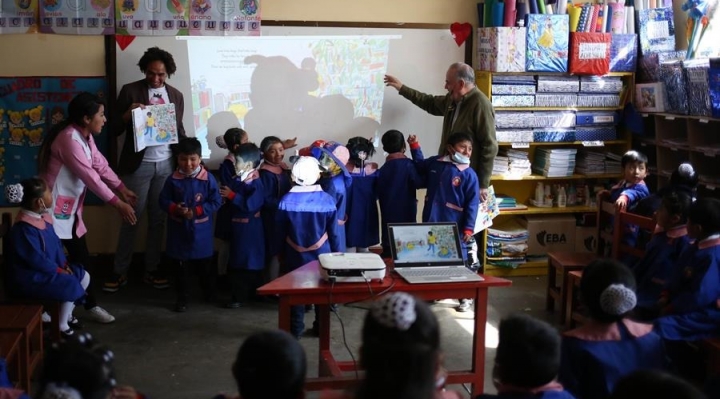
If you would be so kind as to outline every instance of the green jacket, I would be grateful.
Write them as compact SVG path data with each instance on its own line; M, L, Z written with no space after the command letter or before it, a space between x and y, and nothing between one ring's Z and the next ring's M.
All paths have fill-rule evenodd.
M436 96L422 93L403 85L398 93L430 114L444 117L442 132L441 143L438 154L445 154L445 142L452 133L461 132L469 134L474 139L473 152L470 166L477 172L481 186L486 189L489 185L494 159L498 151L495 128L495 120L494 111L490 101L480 90L474 88L463 97L455 124L451 127L454 109L454 104L449 94L442 96Z

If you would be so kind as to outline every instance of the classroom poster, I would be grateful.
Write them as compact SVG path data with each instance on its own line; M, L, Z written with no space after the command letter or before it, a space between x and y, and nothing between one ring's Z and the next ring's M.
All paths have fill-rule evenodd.
M0 34L27 33L35 32L37 25L37 14L38 0L6 0L0 2Z
M175 36L188 34L189 9L188 5L192 0L166 0L162 1L148 0L115 0L116 34L121 35L150 36Z
M177 122L175 104L148 105L143 108L138 107L132 110L132 115L134 135L134 143L135 151L138 152L149 146L154 146L178 143Z
M190 15L190 36L260 36L260 0L190 0L191 4Z
M85 35L114 35L115 27L113 0L39 0L39 8L40 32L47 33Z
M4 195L5 185L17 183L26 178L37 175L37 157L44 138L52 126L64 120L66 116L68 103L78 93L88 91L104 98L107 92L107 85L104 77L83 78L69 77L29 77L13 78L0 78L0 194L0 206L10 206ZM99 135L94 137L98 148L102 153L107 154L109 143L107 134L103 132ZM98 203L99 199L88 196L85 203Z

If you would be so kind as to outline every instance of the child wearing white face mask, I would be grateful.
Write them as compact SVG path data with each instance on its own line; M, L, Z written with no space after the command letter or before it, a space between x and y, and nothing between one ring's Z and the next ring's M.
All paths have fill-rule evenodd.
M55 233L49 213L52 203L52 193L45 181L39 178L29 178L17 184L7 186L5 192L8 202L19 203L21 208L9 235L11 252L7 254L9 267L8 276L10 283L11 295L18 297L62 302L59 319L54 321L58 323L61 331L65 336L74 334L73 326L79 326L79 322L72 315L75 303L83 301L86 295L85 291L91 278L81 265L68 263L59 237Z

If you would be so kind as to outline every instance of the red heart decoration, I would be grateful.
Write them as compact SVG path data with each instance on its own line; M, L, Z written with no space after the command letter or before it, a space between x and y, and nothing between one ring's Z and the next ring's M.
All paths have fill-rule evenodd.
M134 41L135 37L136 36L126 35L116 35L115 38L116 38L116 42L122 51L123 51Z
M458 46L462 45L467 39L472 32L472 25L469 23L460 23L456 22L450 25L450 30L454 39Z

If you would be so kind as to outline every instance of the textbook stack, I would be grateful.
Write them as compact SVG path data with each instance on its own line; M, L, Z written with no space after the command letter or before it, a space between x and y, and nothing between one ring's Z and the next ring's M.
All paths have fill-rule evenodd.
M531 165L530 161L528 157L528 152L511 149L504 151L509 159L509 175L513 177L518 177L528 176L532 174Z
M578 153L577 162L577 168L576 170L578 174L591 175L597 175L606 173L605 162L605 154L601 152L582 150Z
M529 237L528 230L519 223L517 219L513 218L506 221L487 230L487 247L486 252L488 263L495 266L514 269L526 262L526 256L528 248L528 241Z
M547 177L567 177L572 176L575 168L575 160L577 149L549 149L541 148L536 150L535 157L532 167L533 173Z

